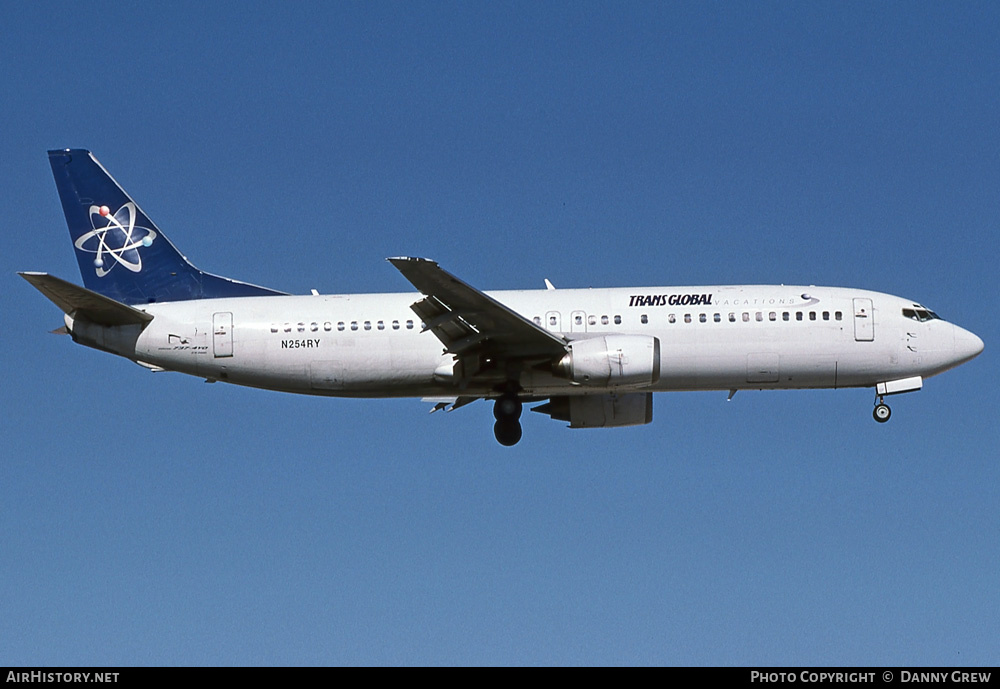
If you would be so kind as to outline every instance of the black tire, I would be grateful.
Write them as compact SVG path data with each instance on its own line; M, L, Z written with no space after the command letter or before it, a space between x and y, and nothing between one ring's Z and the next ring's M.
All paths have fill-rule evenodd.
M522 402L514 395L504 395L496 400L494 407L494 415L496 420L507 420L516 421L520 418L522 411Z
M496 439L502 446L512 446L518 443L522 436L522 431L521 424L517 421L498 420L495 424L494 429Z
M891 415L891 409L886 405L882 403L876 405L873 411L873 418L880 423L884 423L888 421Z

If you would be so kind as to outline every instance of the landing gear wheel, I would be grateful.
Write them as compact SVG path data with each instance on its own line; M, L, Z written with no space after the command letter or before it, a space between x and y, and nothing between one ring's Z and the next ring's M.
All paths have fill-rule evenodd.
M502 419L496 422L494 428L495 437L500 444L504 446L512 446L518 443L522 436L522 430L521 425L518 420Z
M514 392L507 392L495 400L493 412L496 420L494 428L495 437L500 444L506 446L513 446L522 438L522 429L519 420L523 407L522 402Z
M522 411L522 404L516 395L510 394L505 394L496 400L494 407L494 414L496 421L509 420L516 421L520 418Z
M876 405L873 411L873 418L880 423L884 423L888 421L891 415L891 409L885 404L881 402Z

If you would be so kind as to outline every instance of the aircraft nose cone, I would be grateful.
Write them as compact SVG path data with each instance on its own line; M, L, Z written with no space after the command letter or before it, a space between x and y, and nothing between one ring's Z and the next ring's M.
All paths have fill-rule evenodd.
M956 357L959 363L963 363L972 359L982 352L984 348L984 343L978 336L962 328L955 326L954 339L954 348Z

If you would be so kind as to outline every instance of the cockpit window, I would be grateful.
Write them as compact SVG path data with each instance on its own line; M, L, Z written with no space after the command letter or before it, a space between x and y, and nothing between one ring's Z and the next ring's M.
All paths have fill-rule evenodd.
M902 311L904 317L920 322L925 322L931 320L940 319L940 317L934 312L924 309L912 309L904 308Z

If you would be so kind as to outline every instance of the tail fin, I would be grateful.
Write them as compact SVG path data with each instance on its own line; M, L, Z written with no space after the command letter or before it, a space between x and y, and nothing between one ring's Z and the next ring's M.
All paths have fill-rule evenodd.
M85 286L93 291L125 304L132 304L212 298L275 295L284 293L203 272L192 266L117 183L89 151L81 149L49 150L49 158Z

